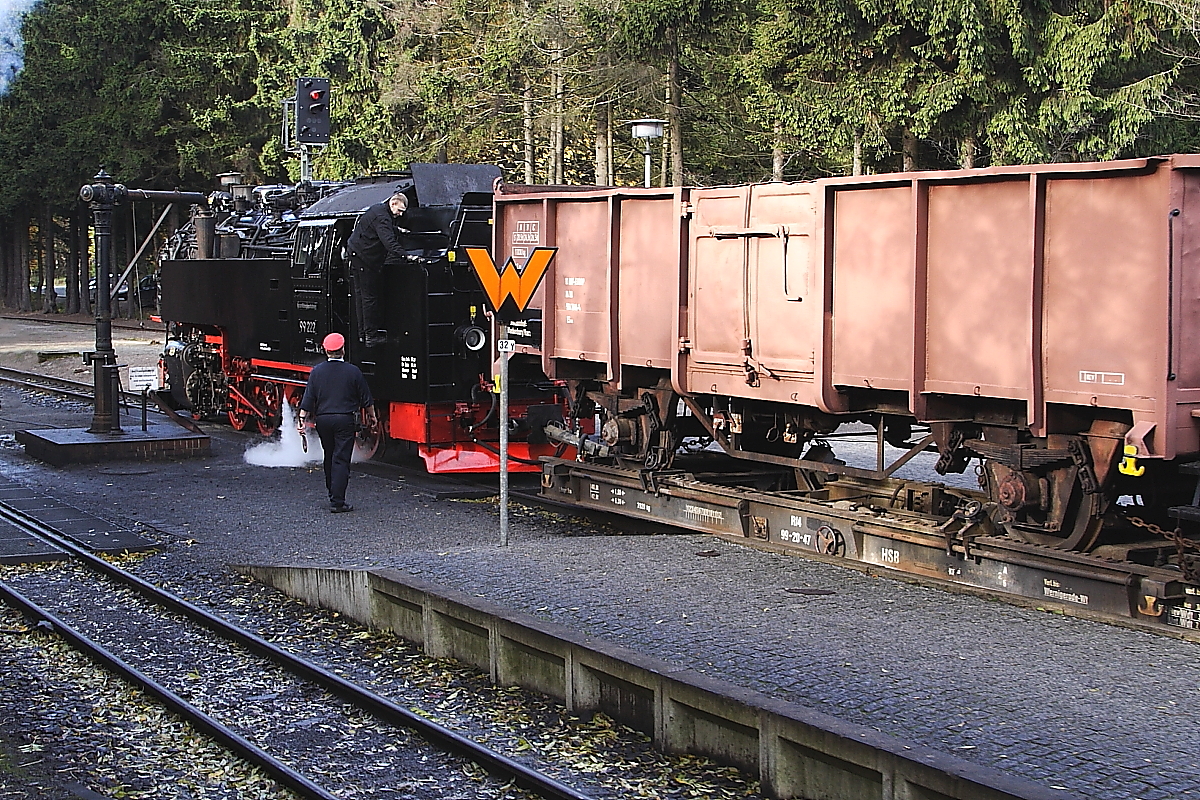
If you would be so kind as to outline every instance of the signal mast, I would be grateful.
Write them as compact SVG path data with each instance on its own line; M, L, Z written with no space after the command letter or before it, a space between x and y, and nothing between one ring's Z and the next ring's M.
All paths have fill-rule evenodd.
M311 158L329 145L330 138L330 105L329 98L330 82L328 78L310 77L301 77L296 79L296 91L294 97L283 101L283 120L281 136L285 151L299 154L301 164L300 182L307 183L312 181Z

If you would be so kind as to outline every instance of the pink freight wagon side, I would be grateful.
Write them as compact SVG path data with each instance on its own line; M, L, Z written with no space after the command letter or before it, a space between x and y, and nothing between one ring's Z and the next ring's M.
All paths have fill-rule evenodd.
M1136 470L1200 452L1200 268L1200 156L1176 156L1111 162L910 173L725 187L497 195L497 260L535 244L560 248L544 288L543 367L549 376L567 380L600 411L610 455L663 465L665 434L698 422L727 452L742 459L882 480L891 472L840 468L804 449L843 421L874 424L889 441L906 442L914 422L930 426L921 446L940 450L939 470L960 471L972 457L985 464L984 488L994 505L993 520L1034 540L1044 534L1083 548L1095 542L1101 520ZM675 418L681 397L688 407L686 424ZM531 234L517 246L516 230Z

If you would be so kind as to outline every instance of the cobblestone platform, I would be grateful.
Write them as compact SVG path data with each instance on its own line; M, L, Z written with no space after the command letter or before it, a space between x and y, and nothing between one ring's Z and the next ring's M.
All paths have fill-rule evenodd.
M495 501L437 499L446 488L435 480L371 467L352 476L349 494L355 513L329 515L319 466L271 469L246 465L241 456L250 440L212 425L212 459L163 463L150 469L92 466L54 469L30 460L11 444L10 432L36 418L44 424L77 425L81 410L31 405L13 390L0 390L0 473L100 515L117 515L160 531L169 544L157 561L198 581L232 563L301 563L349 567L387 566L728 681L1081 796L1107 800L1200 798L1197 706L1200 702L1200 645L990 600L874 577L843 567L734 546L702 535L655 532L626 535L542 511L517 511L510 547L498 548ZM833 594L801 594L787 589L824 589Z

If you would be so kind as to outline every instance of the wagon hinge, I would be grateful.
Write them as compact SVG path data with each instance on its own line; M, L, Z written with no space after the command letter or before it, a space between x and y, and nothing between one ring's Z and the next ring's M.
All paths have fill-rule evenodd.
M680 205L680 218L690 218L694 212L694 205L688 201L683 201Z

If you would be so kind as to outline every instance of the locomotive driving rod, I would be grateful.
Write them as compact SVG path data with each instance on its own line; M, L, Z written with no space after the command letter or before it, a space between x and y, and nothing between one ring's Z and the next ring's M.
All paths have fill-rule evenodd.
M112 210L122 200L145 200L165 202L188 202L207 206L207 198L203 193L133 189L115 183L102 167L92 183L80 189L80 199L88 203L93 213L94 239L96 255L96 351L84 355L86 362L94 367L94 414L89 433L120 433L119 417L115 414L115 401L118 395L119 376L111 333L111 277Z

